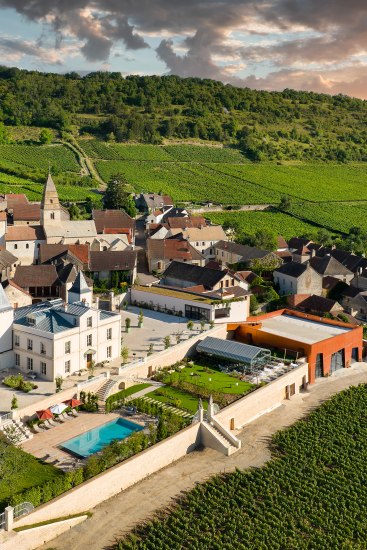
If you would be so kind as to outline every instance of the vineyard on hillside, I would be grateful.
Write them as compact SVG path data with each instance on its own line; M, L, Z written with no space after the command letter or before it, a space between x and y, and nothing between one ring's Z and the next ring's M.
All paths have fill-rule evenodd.
M277 432L273 438L272 450L274 458L261 468L252 469L214 477L203 485L197 485L193 491L185 497L177 507L137 529L133 539L119 542L115 550L291 550L365 550L367 537L367 384L360 384L336 395L322 405L306 419L299 421L289 429Z
M318 204L312 203L294 204L291 209L291 213L319 224L330 228L333 230L348 233L351 227L359 227L367 233L367 204L356 205L332 203L327 204L323 203Z
M53 146L23 145L0 145L0 161L6 160L33 168L48 171L49 166L49 162L57 167L61 171L79 172L80 170L75 154L66 146L61 145Z
M16 194L25 194L29 201L41 201L44 187L42 184L38 184L28 183L24 180L22 180L22 186L18 185L7 185L3 183L0 183L0 193L7 194L13 193ZM76 186L56 185L60 201L81 202L85 201L88 196L89 196L95 199L98 195L88 189Z
M259 165L208 165L211 169L261 186L268 191L273 191L294 197L294 200L324 202L367 200L367 188L366 184L367 174L367 166L358 165L344 166L331 165L325 166L299 165L295 166Z
M165 146L164 150L176 160L182 162L216 163L240 163L249 162L245 156L237 150L233 150L229 148L223 148L203 146L187 145L173 145L171 146Z
M204 214L205 218L209 218L213 223L221 225L226 222L239 225L243 233L253 235L259 230L263 230L283 236L286 240L297 235L301 237L319 229L314 225L298 219L279 211L268 211L257 211L223 212L219 213L209 212Z
M136 161L113 161L107 162L99 161L95 165L103 181L108 182L111 176L119 172L123 174L136 192L147 191L158 193L161 189L164 194L169 194L175 202L188 201L196 202L201 201L212 201L225 204L256 204L279 203L284 193L277 191L264 189L260 186L246 182L240 182L236 179L228 175L216 172L208 167L197 163L164 163Z

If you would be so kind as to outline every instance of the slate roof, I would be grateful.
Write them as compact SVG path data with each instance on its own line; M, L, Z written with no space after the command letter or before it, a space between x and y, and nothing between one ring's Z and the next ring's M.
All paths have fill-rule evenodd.
M350 286L340 293L342 294L341 295L345 297L353 298L359 294L360 292L360 290L353 286Z
M308 244L312 242L310 239L300 238L296 237L292 237L288 242L288 244L289 248L293 249L297 249L303 246L308 246Z
M69 292L75 293L77 294L88 293L91 291L90 290L85 279L84 274L80 270L76 278L74 283L70 289Z
M217 249L237 254L242 256L241 260L245 261L249 261L255 259L262 259L272 253L270 251L266 251L253 247L245 245L241 245L237 243L229 242L222 240L214 245Z
M80 317L86 313L91 309L85 302L82 302L68 303L66 312L64 312L64 310L62 302L60 302L60 303L53 306L52 309L54 311L59 311L63 313L72 315L73 316Z
M197 285L203 285L212 288L222 280L227 275L226 271L220 271L216 269L210 269L206 267L202 267L176 261L172 261L163 274L163 278L172 278L191 282Z
M353 273L350 271L333 257L334 256L329 255L325 255L318 264L314 268L319 274L332 276L337 275L350 275Z
M103 271L126 270L133 270L136 264L137 258L137 251L104 251L90 252L89 267L90 271Z
M297 307L308 309L312 311L323 313L327 313L331 312L333 308L337 305L339 310L342 311L343 309L341 305L337 301L315 295L312 295L299 303Z
M130 228L135 229L135 222L127 213L122 210L92 210L92 217L95 223L96 229L98 234L103 233L104 228L122 228Z
M351 252L337 249L335 249L331 251L331 256L335 258L336 260L344 265L344 262L351 256Z
M40 204L29 204L15 203L13 210L13 221L36 221L40 220L41 216L40 208Z
M343 265L348 268L348 269L354 273L356 273L360 268L365 269L363 268L367 268L367 258L355 256L351 255L347 260L343 262Z
M305 263L302 264L297 262L292 261L284 264L278 268L274 269L274 273L284 274L287 275L291 277L298 278L307 270L307 264Z
M41 331L51 333L57 333L74 328L74 324L73 324L60 315L54 309L52 302L47 301L35 304L14 309L14 323L25 326L29 326L27 319L28 314L36 314L36 317L41 317L34 328ZM58 300L58 301L62 306L62 300ZM42 312L41 316L37 315Z
M38 265L24 266L18 265L13 280L14 283L23 288L34 287L40 287L61 286L61 282L58 277L56 269L54 265Z
M3 286L0 283L0 312L3 312L8 311L13 309L9 302L9 301L5 293Z
M5 242L14 241L23 241L46 240L43 228L41 225L29 226L7 226L7 232L5 236Z

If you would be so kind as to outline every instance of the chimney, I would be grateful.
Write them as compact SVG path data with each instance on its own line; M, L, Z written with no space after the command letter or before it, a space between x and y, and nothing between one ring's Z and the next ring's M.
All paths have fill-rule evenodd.
M309 260L305 262L308 270L310 269L310 260Z
M204 226L202 225L204 224L200 224L199 226L200 227L198 228L202 230Z
M358 269L359 274L361 275L363 270L363 269L364 268L360 267Z
M62 310L63 312L67 312L67 303L65 302L63 302L62 306Z
M316 253L315 249L311 249L311 258L315 256L316 254Z

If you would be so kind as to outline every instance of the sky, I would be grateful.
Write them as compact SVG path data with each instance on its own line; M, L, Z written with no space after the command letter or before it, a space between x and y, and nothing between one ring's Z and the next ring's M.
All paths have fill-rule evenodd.
M76 71L83 75L99 70L118 71L123 74L156 75L174 74L184 77L209 78L252 89L281 90L288 88L333 94L341 93L367 100L367 0L93 0L0 0L0 64L38 71L64 73Z

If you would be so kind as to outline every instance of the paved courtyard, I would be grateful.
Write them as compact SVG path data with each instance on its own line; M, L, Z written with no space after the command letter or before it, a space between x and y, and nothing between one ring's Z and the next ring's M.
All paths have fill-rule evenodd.
M171 337L171 346L177 343L175 334L181 333L181 341L187 340L192 333L198 334L200 330L200 322L194 321L194 331L189 331L187 328L188 319L162 313L150 310L143 309L144 318L143 327L138 329L138 317L140 308L129 305L129 310L121 312L123 345L130 350L129 361L141 358L146 357L150 344L153 344L155 353L164 350L164 337L168 335ZM125 329L125 318L131 318L131 332L127 333ZM209 324L204 325L207 331Z

